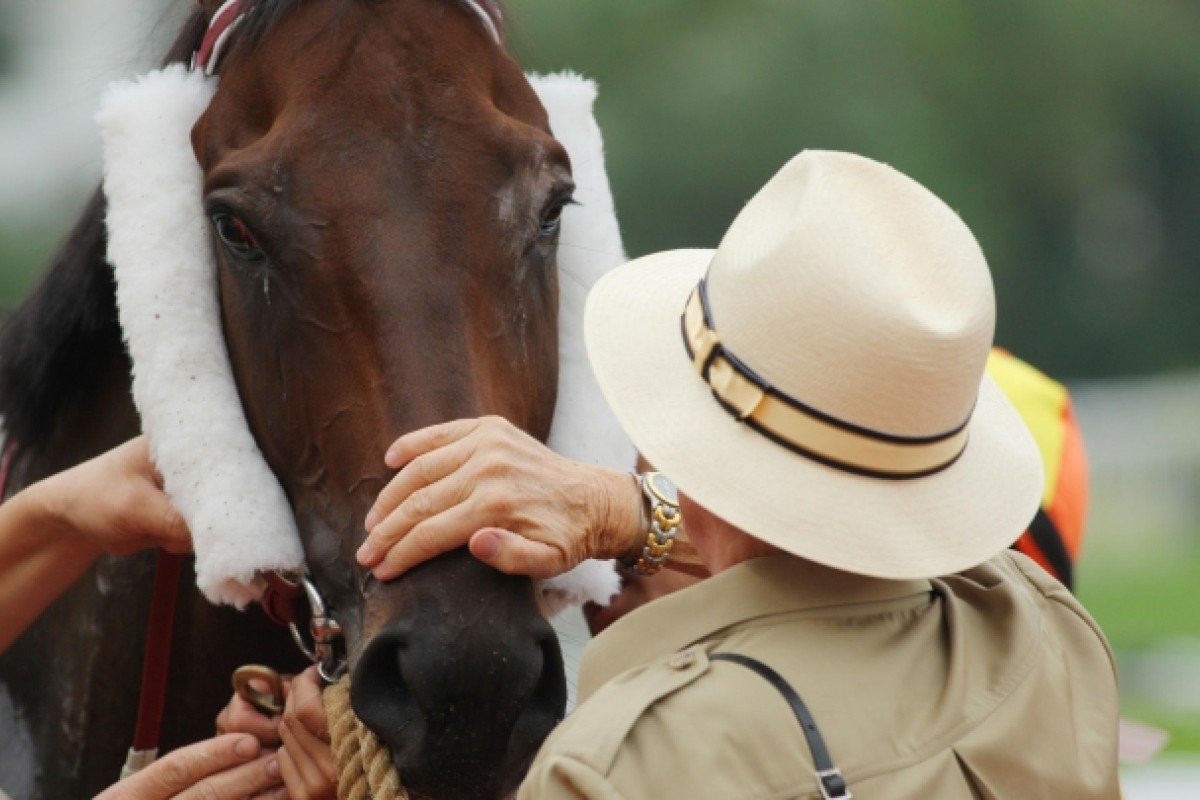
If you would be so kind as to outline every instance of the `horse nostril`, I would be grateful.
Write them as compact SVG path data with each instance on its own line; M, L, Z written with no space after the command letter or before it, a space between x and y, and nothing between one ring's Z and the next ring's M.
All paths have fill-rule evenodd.
M400 761L418 758L420 741L424 738L424 717L404 678L403 660L407 645L407 638L400 630L390 629L375 636L363 652L351 677L351 702L359 719L376 733L379 738L391 748L394 760Z
M527 771L541 744L562 718L565 710L567 694L566 680L560 643L552 629L538 642L541 653L542 669L535 689L523 708L510 736L505 768L506 784L501 795L515 794L517 786Z

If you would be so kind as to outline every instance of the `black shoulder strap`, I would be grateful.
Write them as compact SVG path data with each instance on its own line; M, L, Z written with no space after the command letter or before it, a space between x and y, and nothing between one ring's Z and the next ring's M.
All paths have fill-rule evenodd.
M826 800L849 800L852 796L839 769L833 765L825 743L814 720L805 703L785 679L767 665L757 660L740 654L721 652L709 654L709 661L720 660L738 664L750 669L765 679L786 699L799 723L810 748L822 797Z

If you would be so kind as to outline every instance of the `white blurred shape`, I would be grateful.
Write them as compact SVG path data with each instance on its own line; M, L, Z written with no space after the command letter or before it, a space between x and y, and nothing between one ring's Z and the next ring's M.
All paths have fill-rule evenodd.
M6 28L6 43L15 48L11 61L15 72L0 82L0 175L0 215L11 221L30 221L68 205L71 211L100 180L100 141L92 120L103 88L114 79L136 75L161 58L183 18L169 12L166 0L41 0L34 2L5 2L0 17ZM190 5L177 3L172 6L177 11Z

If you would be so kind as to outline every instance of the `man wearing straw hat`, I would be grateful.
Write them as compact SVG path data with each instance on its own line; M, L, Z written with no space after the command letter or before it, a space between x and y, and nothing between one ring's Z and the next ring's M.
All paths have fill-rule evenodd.
M963 222L930 192L890 167L850 154L806 151L787 164L741 212L716 251L683 250L640 258L604 278L589 298L585 325L590 359L608 401L645 458L679 487L677 501L660 473L630 476L562 459L500 420L462 420L406 435L388 453L389 464L402 470L380 496L360 558L384 580L440 552L466 544L476 556L504 571L547 577L589 557L624 557L635 571L651 574L664 562L680 519L712 578L637 609L618 620L588 646L579 675L580 706L545 743L522 788L520 797L1084 797L1117 798L1117 696L1113 655L1094 622L1068 592L1026 557L1006 550L1035 514L1043 487L1038 448L1016 412L984 371L994 330L994 289L981 249Z

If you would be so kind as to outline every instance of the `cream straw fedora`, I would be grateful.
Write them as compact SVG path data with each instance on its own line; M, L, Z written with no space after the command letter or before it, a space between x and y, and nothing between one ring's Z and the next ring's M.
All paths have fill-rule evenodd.
M794 158L744 207L716 250L679 250L639 258L606 275L591 292L584 318L589 359L608 401L638 449L697 503L755 537L801 557L854 573L896 579L937 576L967 569L995 555L1017 538L1035 513L1042 491L1042 465L1036 445L1016 411L983 371L994 333L995 304L989 269L973 235L955 213L929 191L890 167L850 153L807 151Z

